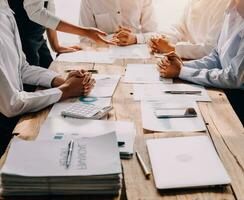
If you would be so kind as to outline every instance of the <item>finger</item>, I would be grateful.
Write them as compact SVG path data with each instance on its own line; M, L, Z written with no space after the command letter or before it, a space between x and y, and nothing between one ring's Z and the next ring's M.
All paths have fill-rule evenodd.
M68 79L72 77L82 78L83 76L84 75L80 74L80 72L76 70L77 71L73 71L68 74Z
M83 49L79 46L75 45L76 46L71 46L70 48L77 50L81 50Z
M85 86L86 89L88 89L95 83L93 79L92 80L91 78Z
M95 30L98 35L102 36L106 36L109 35L105 32L98 29Z
M116 43L111 40L111 41L101 37L102 36L98 35L98 41L105 44L112 45L116 45Z
M128 44L128 42L126 41L119 41L117 44L117 45L122 46L127 46Z
M86 75L85 75L82 83L84 84L82 85L86 85L89 81L91 77L92 76Z
M124 31L132 33L132 29L128 27L121 26L121 29Z
M183 62L181 58L174 52L171 52L165 55L167 56L169 60L174 61L174 59L178 60L182 65L183 63Z
M127 36L127 37L131 34L127 32L123 30L124 31L121 31L118 33L116 35L117 38Z
M167 57L165 57L161 59L162 64L166 66L169 65L170 65L170 63Z

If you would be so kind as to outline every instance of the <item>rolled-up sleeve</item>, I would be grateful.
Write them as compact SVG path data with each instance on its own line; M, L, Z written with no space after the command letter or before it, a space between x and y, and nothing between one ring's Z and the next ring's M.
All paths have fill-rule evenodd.
M60 22L60 20L59 18L55 16L55 9L53 0L50 1L50 6L49 4L48 9L44 7L45 0L24 0L24 7L30 19L35 22L45 27L49 28L55 31Z
M184 80L210 87L224 88L235 89L244 89L244 43L239 50L237 54L231 61L229 65L225 67L221 67L221 63L219 62L218 57L216 50L214 50L212 54L202 59L197 61L193 61L185 63L181 70L179 77Z

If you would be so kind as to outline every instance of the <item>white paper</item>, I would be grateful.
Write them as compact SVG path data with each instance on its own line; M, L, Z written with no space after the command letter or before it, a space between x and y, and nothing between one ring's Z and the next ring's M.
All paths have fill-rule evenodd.
M137 44L133 45L121 47L119 46L111 46L109 50L110 54L111 52L111 57L115 58L116 59L147 59L151 58L151 57L148 46L145 44Z
M22 141L12 142L8 156L2 170L2 173L36 177L49 176L78 176L101 175L105 175L121 173L120 162L116 136L113 132L109 134L103 135L98 137L82 139L76 139L74 143L74 151L72 155L72 160L68 169L66 168L65 163L67 155L67 150L70 140L62 140L58 141L50 140ZM82 155L82 161L80 160Z
M197 102L191 101L180 101L182 100L175 101L171 101L167 102L163 100L153 100L149 101L142 101L141 104L141 114L143 126L144 129L153 131L168 132L186 132L205 131L206 129L205 125L200 112L196 103ZM156 109L168 109L170 108L195 108L196 111L198 115L197 117L187 118L176 118L160 119L156 117L155 112Z
M88 120L69 118L58 118L48 117L44 123L41 127L37 140L66 140L71 138L75 139L83 137L93 137L110 133L115 132L117 136L118 141L125 142L125 146L120 148L120 152L124 154L133 154L133 149L136 132L135 130L134 123L130 122L120 121L114 121L92 120Z
M94 88L89 95L91 97L112 97L119 82L120 78L120 76L118 75L114 75L100 74L96 74L92 76L96 81L96 83Z
M134 87L134 100L137 101L148 99L148 100L153 99L168 100L169 98L178 99L187 99L197 101L210 102L211 100L205 88L201 86L192 84L150 84L144 85L134 84L133 89ZM168 94L164 92L167 91L201 91L201 93L192 95L193 94Z
M106 50L101 51L83 50L75 52L69 53L65 53L58 56L57 61L72 62L92 63L110 64L114 63L115 59L116 58L112 57L108 49L104 49Z
M158 84L167 83L173 83L173 80L160 77L159 72L158 72L155 64L128 64L126 68L126 73L125 75L124 82L129 83L160 83Z
M68 100L56 103L57 104L54 104L51 110L48 115L48 117L64 117L61 114L61 112L73 105L75 103L80 102L82 104L92 104L101 107L106 107L111 105L111 98L94 98L95 101L90 102L85 102L79 99L76 98L72 100Z

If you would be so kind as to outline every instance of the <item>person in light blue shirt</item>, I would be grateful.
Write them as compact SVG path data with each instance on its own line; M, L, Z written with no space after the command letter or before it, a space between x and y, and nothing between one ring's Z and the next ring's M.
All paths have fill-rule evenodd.
M217 46L210 55L198 60L195 60L183 63L178 55L172 52L165 56L158 64L160 75L167 78L176 78L178 77L184 80L210 87L214 87L226 89L237 89L230 92L235 94L240 100L236 103L240 104L235 106L239 109L242 116L240 117L243 123L243 118L244 108L243 110L244 100L244 0L233 0L230 5L225 14L225 18L221 33L219 37ZM231 94L229 100L234 98L232 94Z

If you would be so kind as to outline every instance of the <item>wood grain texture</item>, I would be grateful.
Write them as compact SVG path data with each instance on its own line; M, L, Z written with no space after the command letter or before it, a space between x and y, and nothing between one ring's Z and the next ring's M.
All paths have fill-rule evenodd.
M210 96L213 101L210 103L198 103L201 112L207 126L208 132L181 133L177 132L173 133L164 132L160 133L150 132L143 130L142 126L140 108L140 103L133 101L133 89L132 84L123 83L123 80L127 63L156 63L158 59L152 59L148 60L117 60L113 65L70 63L53 62L51 69L60 73L65 76L64 71L68 69L97 69L102 74L120 74L121 78L120 82L114 94L112 101L113 109L108 116L108 120L121 120L134 122L137 132L135 144L135 149L140 152L147 166L151 169L150 162L146 146L146 140L152 138L173 137L199 135L204 135L208 134L211 138L219 155L232 179L232 184L227 187L196 189L187 189L164 191L158 191L155 187L153 176L148 180L145 178L141 168L136 158L128 160L122 160L124 180L124 184L123 189L118 197L96 196L92 197L83 196L73 197L46 197L40 199L82 199L87 200L104 199L152 200L160 199L165 200L244 200L244 129L229 103L224 93L219 90L208 90ZM19 133L19 137L29 140L35 139L39 131L41 125L46 118L50 108L47 108L40 112L25 116L21 119L14 132ZM0 163L4 161L4 156ZM21 200L30 198L20 198Z

